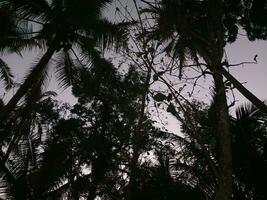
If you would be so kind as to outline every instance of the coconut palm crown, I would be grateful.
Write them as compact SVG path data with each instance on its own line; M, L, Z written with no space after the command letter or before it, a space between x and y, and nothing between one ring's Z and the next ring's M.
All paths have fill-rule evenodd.
M74 68L74 56L82 66L81 58L87 61L85 64L96 65L100 57L100 50L108 48L115 44L117 48L122 45L125 37L125 33L122 24L115 24L109 21L102 16L102 12L106 5L110 4L112 0L97 0L91 1L81 0L77 1L65 0L54 0L50 1L42 0L1 0L0 7L10 10L10 17L16 19L17 26L24 27L24 35L30 35L31 41L34 41L37 46L46 50L42 57L32 69L16 93L6 105L0 117L1 119L5 119L21 99L30 89L40 85L39 82L44 82L48 68L48 64L54 54L58 52L59 56L56 63L56 74L61 86L68 87L72 82L72 76Z

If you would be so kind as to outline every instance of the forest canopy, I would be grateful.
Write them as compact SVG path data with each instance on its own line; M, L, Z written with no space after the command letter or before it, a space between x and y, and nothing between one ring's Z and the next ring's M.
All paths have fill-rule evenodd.
M240 36L244 37L253 43L267 40L267 1L262 0L77 0L0 0L0 150L0 199L29 200L54 200L58 199L83 200L226 200L267 200L267 106L262 98L258 97L233 75L232 69L243 71L242 66L255 65L259 62L257 54L239 63L232 63L227 48L229 44L236 44ZM7 60L7 56L32 61L27 65L21 62L13 68ZM65 96L64 101L57 99L57 91L71 89L71 96ZM242 105L238 104L237 93L243 95L247 102ZM53 91L47 87L51 79L57 84L57 90ZM20 81L17 77L20 68L26 72ZM78 101L70 105L68 98L74 98Z

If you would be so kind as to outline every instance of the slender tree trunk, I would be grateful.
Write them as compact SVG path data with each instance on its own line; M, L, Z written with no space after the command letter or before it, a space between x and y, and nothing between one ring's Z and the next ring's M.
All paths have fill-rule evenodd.
M217 141L219 152L219 162L220 168L219 166L220 174L218 184L215 195L215 200L231 200L232 198L233 187L232 172L233 172L232 167L232 150L231 141L230 124L228 108L225 88L222 74L218 71L218 67L214 67L213 75L215 88L215 104L217 123L217 128L216 132L217 136Z
M29 76L26 78L24 82L19 88L15 94L10 100L7 104L2 110L1 114L0 115L0 121L5 121L9 115L11 111L13 111L15 108L17 104L21 99L29 90L32 86L38 83L42 74L46 69L48 63L53 55L57 49L59 44L59 39L55 38L49 47L46 52L35 67L33 69Z
M138 145L139 144L135 144L133 148L133 155L130 162L130 170L129 179L130 177L129 184L129 195L128 200L135 200L136 198L137 192L138 194L137 187L137 176L138 164L139 152L137 147L134 147Z

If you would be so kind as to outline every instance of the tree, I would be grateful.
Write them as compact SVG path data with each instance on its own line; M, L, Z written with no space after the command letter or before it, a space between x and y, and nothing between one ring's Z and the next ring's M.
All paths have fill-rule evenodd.
M17 111L13 114L23 114L14 116L9 125L13 136L15 135L17 142L13 142L12 148L4 153L9 155L6 160L1 160L0 164L8 166L7 171L1 170L5 178L0 182L5 185L6 196L18 199L30 199L71 198L78 199L82 197L93 199L97 197L105 198L127 198L129 187L129 179L124 177L130 176L132 152L134 141L134 133L139 120L140 109L144 90L145 78L131 66L127 73L123 75L117 72L113 65L102 58L100 65L91 68L90 70L82 68L76 71L74 82L73 92L79 99L79 103L72 108L64 107L60 108L55 102L47 101L40 104L34 98L38 94L34 90L27 99L28 104L21 108L22 112ZM143 115L142 127L139 131L138 156L154 148L155 140L153 135L159 132L152 124L151 120L147 116ZM137 174L138 181L145 181L143 177ZM136 165L137 170L141 167L138 159ZM15 117L18 121L18 126L14 127ZM34 116L38 116L38 120L33 120ZM9 174L12 181L7 180ZM61 113L71 113L65 116ZM13 137L8 139L14 141ZM24 126L19 126L22 122Z
M234 169L234 173L236 177L236 184L237 190L244 193L243 195L243 199L266 199L267 196L266 191L263 186L267 179L267 178L264 172L267 166L266 159L266 146L267 142L266 123L266 114L262 112L253 105L249 104L245 104L236 110L236 117L232 119L233 145Z
M202 71L204 76L207 69L210 71L214 81L215 103L217 110L217 131L216 131L220 155L220 174L218 178L217 199L231 199L232 167L231 144L231 137L225 86L224 87L223 75L246 97L260 109L267 113L267 106L249 91L228 72L223 68L224 64L227 67L231 66L227 60L223 61L224 57L224 48L227 42L234 42L237 36L238 30L237 23L241 13L239 8L243 7L241 1L199 1L195 0L189 1L163 1L156 2L142 1L150 7L143 11L150 12L155 17L156 25L154 29L146 35L151 38L159 40L164 39L167 43L165 51L173 53L174 57L179 59L181 71L182 73L183 65L187 58L191 59L194 65L200 68L205 67ZM248 1L243 6L250 10ZM204 60L205 64L199 62L200 58Z
M267 195L261 184L267 180L263 174L266 164L266 116L253 107L241 108L235 118L229 115L227 100L228 82L224 82L223 75L236 87L250 98L261 111L265 112L266 106L233 77L224 67L231 67L224 55L224 48L227 42L234 42L238 29L237 24L244 26L249 23L256 29L257 20L247 22L247 13L243 16L239 9L249 8L248 1L255 7L255 1L189 0L164 0L152 2L141 1L149 6L141 12L137 1L133 1L137 14L138 23L129 33L130 42L125 49L119 49L123 58L116 67L100 54L105 48L115 44L121 45L117 34L125 36L120 24L115 25L101 18L101 9L111 1L80 1L75 3L71 1L25 0L2 0L0 4L0 14L5 17L0 22L5 28L1 30L0 46L1 50L10 48L19 52L23 46L36 45L46 51L7 106L0 102L0 108L4 113L0 118L5 121L1 125L1 145L0 160L1 184L7 198L20 199L112 199L212 199L222 200L235 199L264 199ZM215 97L211 107L198 103L189 101L182 94L183 87L177 91L171 77L175 77L179 80L187 79L184 68L192 67L198 71L198 77L209 75L213 76ZM78 103L72 107L59 105L50 99L42 100L42 86L52 57L57 58L52 67L57 68L56 73L62 87L72 85L72 92L78 99ZM172 134L154 127L148 112L152 106L155 110L164 108L181 122L183 136ZM0 75L8 81L10 74L5 63L0 64ZM116 12L126 18L133 18L126 7L123 11L116 7ZM32 31L30 26L22 27L23 33L14 27L25 23L34 25ZM158 91L152 86L153 82L166 84ZM24 104L16 106L24 95ZM151 13L152 20L147 14Z
M150 136L155 130L152 126L150 121L144 114L142 118L142 129L138 130L138 143L136 143L136 128L139 124L140 110L142 106L142 100L145 89L146 79L135 70L133 66L129 68L129 71L123 76L117 73L113 65L103 59L101 64L96 68L92 68L90 71L82 70L79 74L73 88L73 93L78 96L83 108L82 110L86 110L84 106L89 104L94 108L95 112L88 112L84 116L92 125L92 137L96 137L102 140L105 140L109 147L103 155L103 147L99 149L99 141L91 142L92 146L96 145L96 149L105 157L105 162L112 164L106 159L108 158L116 160L112 165L118 169L125 168L121 171L112 173L118 173L117 177L121 179L113 181L119 181L120 189L121 193L125 189L124 182L126 181L127 191L131 190L132 186L128 180L123 180L123 176L127 175L131 179L132 169L132 158L135 151L136 145L138 145L138 156L135 164L135 168L138 168L138 159L140 155L147 147ZM93 168L98 176L95 177L92 190L89 194L88 198L92 199L96 197L98 191L103 183L105 174L107 174L110 169L103 169L103 165L102 167L94 167L94 163L91 164ZM124 195L128 198L127 192L125 191ZM105 171L98 172L100 168ZM107 139L111 137L113 140ZM108 163L104 165L108 167ZM92 118L97 120L92 121ZM121 157L116 156L121 155Z
M1 167L1 174L3 175L1 179L1 186L5 195L10 198L21 199L29 199L36 196L36 192L40 192L39 196L48 191L41 190L37 191L36 187L43 189L41 185L46 185L48 187L56 182L62 174L61 174L56 177L52 173L42 178L42 184L36 176L38 171L41 173L46 166L47 168L47 163L54 163L51 159L54 155L56 153L55 148L48 144L46 139L48 132L47 128L52 126L57 121L59 116L57 112L59 110L54 110L54 102L49 98L46 99L41 99L33 101L29 101L17 110L16 114L13 119L6 124L7 127L5 131L10 133L6 135L12 135L12 137L2 145L6 150L3 153L1 150ZM50 157L44 156L52 149L54 149ZM46 153L42 153L42 149L46 151ZM60 162L58 154L57 162ZM35 91L35 97L38 96ZM67 158L61 157L65 160ZM42 96L45 97L46 93ZM50 172L52 172L50 168Z
M243 27L247 34L248 39L252 41L256 40L254 39L259 39L266 40L266 26L267 28L266 19L266 12L265 1L261 0L260 1L254 0L249 0L247 1L237 1L233 4L240 9L236 9L231 12L235 15L233 15L234 19L237 23ZM229 6L232 6L230 2L229 1ZM233 13L233 11L235 11L235 13Z
M18 52L20 48L21 48L25 45L25 41L26 39L21 36L22 31L20 27L16 27L16 20L11 18L11 12L3 6L1 6L0 9L0 19L1 17L0 24L1 28L0 33L1 38L0 41L0 51L1 53L6 51L11 52ZM10 89L13 85L13 79L12 81L13 76L9 67L5 61L1 58L0 59L0 68L1 82L3 81L5 85L5 90ZM17 39L10 39L10 37L13 37ZM30 44L30 40L27 40L28 44Z
M1 120L5 119L14 108L20 99L27 93L30 88L34 87L45 80L48 67L48 63L55 53L61 51L61 56L57 66L57 76L63 86L69 86L72 82L72 73L74 69L74 64L72 60L72 56L76 56L79 61L79 59L74 50L77 46L82 50L82 54L91 62L91 65L95 65L100 56L99 52L95 47L104 48L111 46L114 42L118 45L122 43L124 35L120 25L115 25L105 19L102 18L101 13L102 9L112 1L108 0L90 1L90 2L82 0L78 3L74 3L71 1L55 1L49 2L45 0L35 1L28 1L6 0L1 2L1 7L9 8L19 19L18 23L35 23L36 24L37 31L28 30L28 34L32 34L32 38L43 47L46 43L47 48L45 53L32 70L15 94L7 104L1 114Z
M183 200L187 199L191 200L196 199L206 199L205 197L198 187L200 186L191 186L184 181L180 173L175 174L175 168L172 163L176 156L170 155L169 151L166 152L162 149L157 149L156 152L155 161L153 161L158 163L152 166L149 162L142 164L140 169L138 171L139 174L138 179L138 194L136 195L138 198L143 200L148 199L159 200L168 199L170 200L179 198L179 199Z
M167 49L173 50L175 56L179 57L182 66L187 56L192 58L196 65L199 66L198 57L201 57L206 63L209 70L212 74L214 85L216 110L217 128L216 133L218 141L220 156L220 173L218 179L218 185L216 195L216 199L224 200L232 198L232 164L231 141L231 137L227 102L224 82L222 72L221 74L222 61L227 37L226 37L222 20L224 15L223 10L223 5L221 1L194 1L164 1L164 0L154 6L152 5L148 11L156 15L156 22L157 26L152 34L152 37L162 38L168 41L170 37L174 39L169 42ZM173 35L177 32L177 36Z
M236 109L236 117L231 117L231 127L233 151L233 174L234 180L233 199L266 199L266 192L262 187L267 179L264 172L266 167L265 154L266 156L266 115L254 106L255 105L247 104ZM180 170L183 170L190 174L198 180L202 190L210 199L214 199L214 186L216 183L216 179L212 173L202 146L198 144L199 139L196 136L198 135L210 151L210 156L217 164L219 158L218 149L216 145L216 138L213 134L215 121L216 121L214 105L209 106L196 102L194 104L197 110L191 111L193 110L187 109L190 114L190 120L196 125L195 134L191 134L186 127L186 120L182 123L183 131L188 142L184 142L185 147L178 151L183 156L185 160L189 160L185 166L182 162L180 165ZM181 161L177 160L177 167Z

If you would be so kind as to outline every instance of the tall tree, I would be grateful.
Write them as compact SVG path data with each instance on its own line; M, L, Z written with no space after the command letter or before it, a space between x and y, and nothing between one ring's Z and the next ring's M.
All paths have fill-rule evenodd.
M224 14L223 11L223 5L220 0L214 1L199 1L195 0L185 1L169 1L161 0L159 5L151 6L150 11L156 14L156 19L157 25L153 34L168 41L173 38L168 46L181 61L181 67L188 54L198 66L198 56L202 58L206 63L208 68L212 74L214 82L215 99L216 111L217 127L215 132L217 136L217 141L219 146L220 158L220 173L218 179L218 185L215 199L221 200L232 199L232 164L231 141L231 137L228 110L225 87L221 70L224 52L224 48L227 39L224 28L223 21ZM175 37L174 33L178 33Z
M256 3L243 2L239 1L208 1L210 0L202 1L195 0L185 1L177 1L179 0L165 1L163 0L158 3L144 1L150 8L144 10L155 14L156 23L156 27L152 33L147 33L153 38L157 38L165 39L168 43L166 47L166 52L173 52L175 56L179 58L180 62L180 68L182 68L185 60L189 57L196 66L201 66L199 58L204 60L207 68L212 74L214 82L215 100L217 127L216 131L220 155L220 175L218 178L217 199L231 199L232 187L232 167L231 144L231 137L228 112L228 107L226 97L226 92L223 80L223 75L246 97L260 109L267 113L267 106L249 91L228 72L223 67L230 67L228 61L223 61L224 57L224 48L227 42L234 42L237 36L239 19L243 17L241 11L244 7L248 10L255 9ZM257 6L261 5L258 2Z
M132 189L132 172L133 164L131 154L136 154L136 145L138 145L137 157L134 164L136 169L138 168L138 160L139 156L146 147L149 138L152 131L156 131L151 125L150 120L143 113L142 122L142 129L138 130L138 143L136 143L136 128L140 122L139 121L140 110L142 106L142 97L145 90L145 78L136 71L132 66L124 77L120 77L116 72L112 64L103 59L96 69L92 69L89 71L82 70L73 89L75 95L77 95L82 103L88 104L90 102L95 109L94 115L100 115L94 123L97 127L101 126L103 128L91 127L96 129L95 136L103 139L111 145L115 145L113 151L109 150L104 154L116 152L114 156L117 154L121 154L123 158L117 157L117 168L121 168L122 162L125 162L126 166L125 169L129 171L129 187L128 191ZM95 168L92 162L93 168L98 175L94 180L94 186L89 194L88 198L92 199L96 197L97 192L99 189L99 185L103 184L103 179L107 169L104 171L97 173L100 167ZM109 141L108 137L112 137L113 142ZM109 164L111 162L106 160ZM125 188L124 185L121 190ZM126 152L120 152L126 150ZM89 88L94 88L93 90Z

